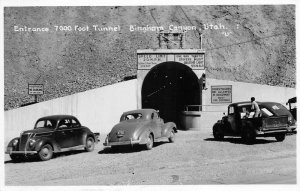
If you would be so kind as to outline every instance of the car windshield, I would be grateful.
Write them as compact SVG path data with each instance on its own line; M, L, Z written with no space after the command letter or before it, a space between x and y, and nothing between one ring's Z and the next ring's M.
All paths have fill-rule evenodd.
M43 120L39 120L36 122L35 129L40 128L49 128L54 129L56 126L56 120L46 119L41 119Z
M140 119L142 118L142 114L140 113L130 113L132 114L128 114L124 116L124 120Z

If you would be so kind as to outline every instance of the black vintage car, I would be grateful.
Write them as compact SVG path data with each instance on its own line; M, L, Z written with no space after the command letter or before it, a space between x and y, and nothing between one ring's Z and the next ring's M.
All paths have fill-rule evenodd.
M9 142L6 153L10 155L11 159L14 161L19 161L24 160L27 156L32 155L37 155L39 159L45 161L51 159L54 153L62 152L77 149L83 148L89 152L94 150L94 144L98 142L99 133L93 133L89 128L82 126L76 117L69 115L53 115L38 119L33 130L23 131L20 136L13 139Z
M250 112L251 110L251 102L239 102L228 105L228 115L224 117L213 125L213 135L215 139L220 140L224 138L224 136L241 136L244 141L248 144L252 144L256 137L275 137L277 141L283 141L287 133L292 133L296 131L296 122L292 115L285 106L279 103L273 102L257 102L260 108L261 112L259 117L254 118L254 112Z
M295 119L296 121L297 119L297 99L298 98L294 97L290 99L289 99L287 103L285 103L289 106L289 110Z

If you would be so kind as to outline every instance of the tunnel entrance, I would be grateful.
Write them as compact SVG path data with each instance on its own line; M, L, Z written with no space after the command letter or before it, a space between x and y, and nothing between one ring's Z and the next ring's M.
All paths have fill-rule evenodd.
M152 68L146 76L142 85L142 101L141 99L142 108L152 108L160 111L161 116L165 122L174 121L180 129L180 115L185 105L201 105L201 100L202 100L199 82L198 78L191 68L183 64L176 62L164 62L157 65Z

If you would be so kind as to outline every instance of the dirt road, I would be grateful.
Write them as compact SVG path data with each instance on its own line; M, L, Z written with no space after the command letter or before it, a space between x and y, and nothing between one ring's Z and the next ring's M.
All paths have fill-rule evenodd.
M248 145L242 144L240 138L226 138L223 142L215 141L210 133L202 133L198 131L179 131L174 144L166 142L155 144L155 147L149 151L138 149L133 151L129 150L122 152L113 152L108 148L102 147L103 139L96 147L94 152L88 153L81 151L71 152L55 156L52 160L44 162L34 161L19 163L12 163L8 155L5 156L5 184L10 185L127 185L169 185L212 184L296 184L296 135L287 136L285 142L276 142L274 138L259 138L255 145Z

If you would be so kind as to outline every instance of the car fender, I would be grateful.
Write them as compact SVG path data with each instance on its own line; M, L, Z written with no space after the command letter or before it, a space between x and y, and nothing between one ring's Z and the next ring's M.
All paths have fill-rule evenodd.
M167 122L167 124L166 122L162 128L162 137L169 137L171 131L174 130L176 134L177 132L177 128L175 123L173 122Z
M18 140L19 142L19 137L16 137L14 138L9 142L7 147L13 147L12 143L13 143L14 140ZM19 143L18 141L18 143L17 146Z
M36 140L37 144L36 142L34 149L32 150L38 151L42 148L41 147L45 145L45 144L49 144L53 147L53 151L55 152L59 152L61 149L59 145L53 140L47 137L43 137Z
M155 139L154 134L151 130L150 128L147 128L143 130L139 137L140 141L140 144L146 144L147 140L149 134L152 134L154 141Z
M87 136L88 137L92 137L96 143L97 141L95 137L94 133L93 133L87 128L86 128L83 133L81 139L81 145L85 145L86 143Z
M214 132L216 128L220 128L224 131L225 130L224 127L224 122L223 124L222 120L218 120L213 126L213 130Z

